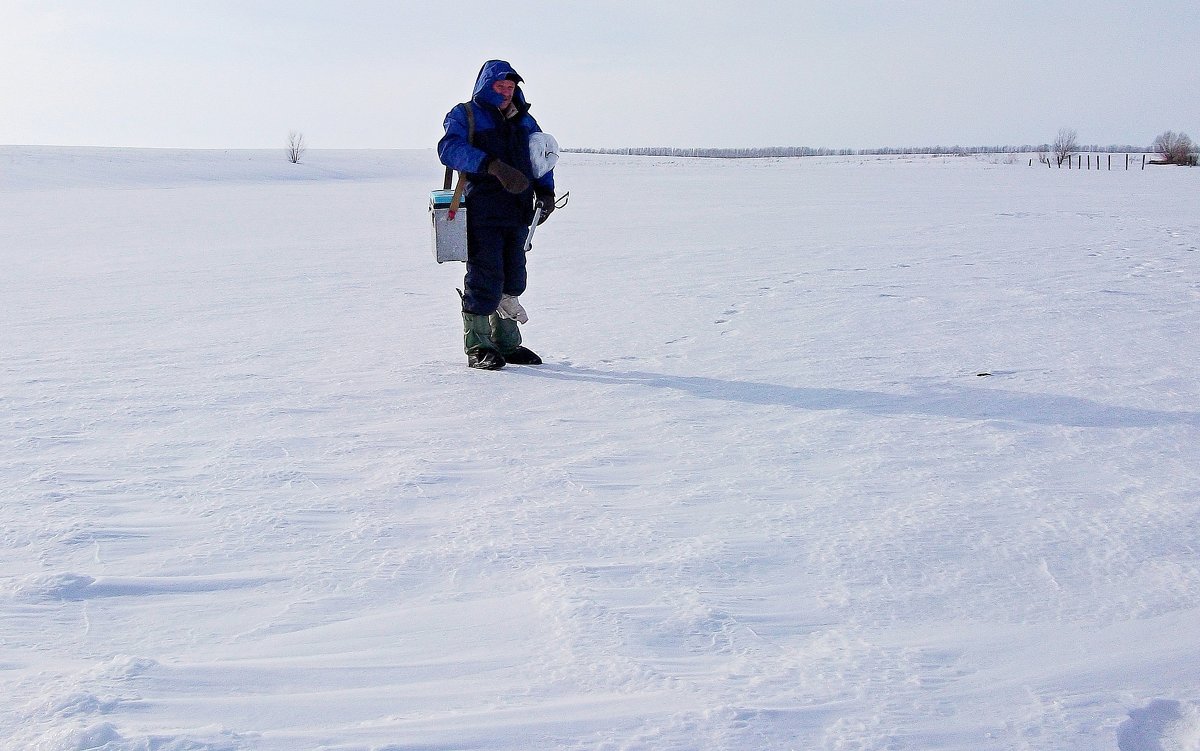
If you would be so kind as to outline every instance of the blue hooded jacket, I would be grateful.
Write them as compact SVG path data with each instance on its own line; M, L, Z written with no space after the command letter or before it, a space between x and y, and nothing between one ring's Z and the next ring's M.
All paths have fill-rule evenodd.
M522 79L508 62L490 59L482 67L476 81L471 101L457 106L448 113L444 122L445 134L438 144L439 158L446 167L466 173L468 184L466 191L469 223L499 226L529 226L533 216L535 191L554 192L553 170L535 181L529 153L529 136L542 129L528 112L530 107L520 86ZM530 179L531 187L520 195L508 194L496 178L486 172L490 159L498 159L521 171ZM512 100L518 114L507 119L498 108L504 98L492 89L495 81L511 80L518 84ZM466 106L472 107L474 118L474 137L468 142L468 119L465 110Z

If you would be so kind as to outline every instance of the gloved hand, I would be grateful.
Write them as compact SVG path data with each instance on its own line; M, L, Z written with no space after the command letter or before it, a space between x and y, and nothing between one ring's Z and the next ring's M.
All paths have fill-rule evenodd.
M515 168L497 159L492 159L487 166L487 172L498 179L507 192L514 194L521 194L529 188L529 180L525 175Z
M502 297L497 310L497 315L501 318L515 320L519 323L523 324L528 322L528 315L517 297L505 294Z
M546 221L549 216L555 209L555 195L553 191L542 189L536 189L536 204L541 206L542 213L538 222L539 226Z

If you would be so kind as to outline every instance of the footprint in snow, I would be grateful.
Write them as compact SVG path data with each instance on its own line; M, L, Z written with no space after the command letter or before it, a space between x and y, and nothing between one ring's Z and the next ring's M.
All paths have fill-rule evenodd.
M741 312L741 304L733 304L721 313L721 317L716 319L714 323L719 325L727 323L735 316Z

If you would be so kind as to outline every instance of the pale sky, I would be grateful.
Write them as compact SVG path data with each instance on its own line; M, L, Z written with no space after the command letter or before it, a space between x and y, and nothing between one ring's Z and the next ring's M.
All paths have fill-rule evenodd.
M230 148L280 148L291 130L302 131L311 148L428 148L437 142L446 110L467 98L482 61L506 58L524 77L527 97L540 124L565 146L796 146L861 148L938 145L1016 145L1051 141L1061 127L1075 128L1082 144L1148 144L1163 130L1183 131L1200 141L1200 3L1195 0L911 0L705 0L701 2L600 0L524 0L518 3L351 0L0 0L0 144Z

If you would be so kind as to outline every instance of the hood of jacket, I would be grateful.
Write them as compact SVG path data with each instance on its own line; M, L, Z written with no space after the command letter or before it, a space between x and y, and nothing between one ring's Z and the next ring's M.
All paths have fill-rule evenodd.
M478 75L472 95L472 100L481 105L485 105L496 108L503 101L503 97L491 89L494 83L501 80L510 79L518 84L513 97L514 103L522 110L526 110L528 106L522 90L519 85L523 80L508 62L501 60L489 60L483 64Z

